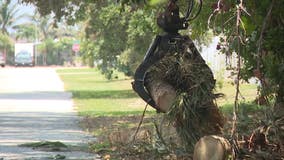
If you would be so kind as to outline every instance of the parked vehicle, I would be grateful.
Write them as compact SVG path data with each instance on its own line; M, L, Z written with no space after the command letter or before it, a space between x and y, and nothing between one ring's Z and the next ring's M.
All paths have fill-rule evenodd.
M15 66L34 66L33 57L30 55L32 54L26 51L22 51L18 53L15 58Z
M0 65L1 67L5 67L5 59L3 55L3 54L0 53Z
M14 65L17 66L33 66L35 65L34 56L34 44L32 43L15 43L15 54L14 52L15 58Z

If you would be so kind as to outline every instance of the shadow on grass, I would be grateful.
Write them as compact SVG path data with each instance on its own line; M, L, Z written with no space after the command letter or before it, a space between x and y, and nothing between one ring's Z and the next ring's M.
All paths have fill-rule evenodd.
M247 102L249 103L240 103L239 108L238 106L239 114L248 114L258 112L265 112L265 111L267 108L267 106L260 106L251 102ZM222 112L226 115L232 115L233 113L234 104L233 103L231 104L226 104L221 106L220 108Z
M104 111L106 112L98 111L88 111L84 112L84 111L79 113L80 116L95 116L93 117L104 116L109 117L113 116L117 117L116 116L120 117L118 116L125 116L138 115L142 115L143 111L142 110L140 111ZM154 111L146 111L145 115L146 114L148 115L151 114L156 114L156 111L152 110Z
M133 98L137 97L137 94L133 92L135 91L129 90L115 90L97 91L82 91L78 90L80 91L71 91L73 95L73 98L82 99L92 99L107 98L118 99L129 98Z

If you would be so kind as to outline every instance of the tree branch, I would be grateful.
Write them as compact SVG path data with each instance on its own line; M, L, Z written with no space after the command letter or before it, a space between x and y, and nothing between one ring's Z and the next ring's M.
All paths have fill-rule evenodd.
M236 31L236 36L238 37L237 58L237 72L236 87L236 91L234 104L233 115L233 120L231 132L231 137L234 144L236 142L238 138L237 131L237 116L239 104L239 97L240 91L239 87L240 83L240 76L241 60L241 56L240 56L242 40L241 39L240 30L241 18L241 14L243 6L243 0L240 0L240 2L237 6ZM236 154L238 153L238 149L239 150L237 145L233 145L233 150L234 156L233 154L233 159L236 159Z
M262 55L261 50L263 38L263 35L267 25L268 20L270 19L271 15L275 0L272 0L271 4L270 5L266 16L263 21L262 28L261 30L259 39L257 45L257 69L260 70L260 65L261 53Z
M135 141L137 134L139 131L142 124L143 120L145 116L145 113L147 109L148 104L146 104L146 105L143 112L139 123L134 134L132 138L132 142L131 140L132 143Z

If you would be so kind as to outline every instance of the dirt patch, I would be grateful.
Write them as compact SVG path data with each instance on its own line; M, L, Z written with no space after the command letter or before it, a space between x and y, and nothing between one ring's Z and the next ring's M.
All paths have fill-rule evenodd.
M81 123L82 127L95 135L98 140L96 143L90 145L91 150L105 159L146 160L144 159L167 160L188 160L192 159L192 154L185 151L181 142L176 132L176 128L166 120L162 114L157 114L153 115L147 115L144 119L143 123L136 137L135 141L133 141L133 135L142 116L106 117L84 117ZM257 147L252 148L252 143L248 146L248 138L254 134L258 133L257 130L257 126L259 126L259 121L265 119L264 110L254 111L256 110L249 111L245 110L240 114L238 126L239 139L241 152L239 154L245 159L264 158L262 157L272 156L278 158L283 158L284 154L277 142L274 135L266 135L268 142L265 144L266 148ZM229 137L231 126L231 114L226 115L227 122L224 129L224 136Z
M153 159L157 160L161 159L168 159L172 160L179 159L191 159L191 155L186 153L181 146L179 139L176 134L175 128L171 127L168 122L164 120L163 116L159 115L151 115L145 117L139 131L135 137L135 139L133 142L133 137L142 116L107 117L84 117L81 123L82 127L92 133L97 137L98 141L91 145L91 149L96 153L101 155L105 159L113 159L138 160ZM159 128L162 123L163 129Z

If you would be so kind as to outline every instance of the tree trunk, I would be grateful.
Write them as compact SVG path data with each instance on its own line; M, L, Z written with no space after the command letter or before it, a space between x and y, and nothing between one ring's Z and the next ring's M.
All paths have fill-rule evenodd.
M174 101L176 97L176 92L174 88L172 86L165 82L161 80L153 79L152 82L153 85L150 85L148 88L149 91L152 97L160 111L164 112L164 113L168 112Z
M231 153L231 146L228 140L222 137L213 135L209 135L211 136L205 136L200 139L196 144L194 150L193 160L227 160L229 156Z
M279 88L277 92L276 103L275 101L274 111L277 117L284 117L284 81L281 81L283 82L279 84Z

